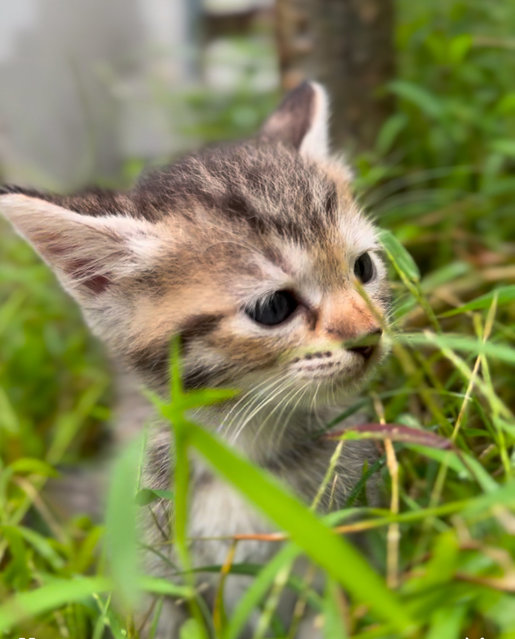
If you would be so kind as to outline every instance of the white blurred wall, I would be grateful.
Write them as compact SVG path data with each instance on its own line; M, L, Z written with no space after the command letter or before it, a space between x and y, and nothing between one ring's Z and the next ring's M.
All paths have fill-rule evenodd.
M173 115L169 111L169 101L159 98L181 88L194 74L190 56L194 49L192 35L193 13L198 7L198 0L0 0L0 180L59 189L70 189L96 179L118 176L125 157L157 157L170 153L174 147Z

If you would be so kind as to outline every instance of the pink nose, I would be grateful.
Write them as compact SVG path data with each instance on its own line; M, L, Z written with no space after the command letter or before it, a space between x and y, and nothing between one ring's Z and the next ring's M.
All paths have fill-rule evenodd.
M381 314L379 309L370 308L369 304L355 291L347 291L343 290L327 297L322 303L317 327L318 331L332 340L357 342L354 346L351 342L347 348L368 358L373 354L382 333L379 318Z

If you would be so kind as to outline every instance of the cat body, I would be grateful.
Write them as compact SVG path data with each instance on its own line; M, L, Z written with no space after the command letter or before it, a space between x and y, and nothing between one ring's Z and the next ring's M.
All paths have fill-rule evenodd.
M328 99L320 86L306 83L288 95L254 140L201 151L145 176L127 193L92 191L70 196L55 196L12 187L0 188L0 210L50 264L64 286L79 303L90 326L118 358L156 393L167 393L169 343L173 334L181 337L184 387L229 387L241 390L235 399L194 413L191 418L220 435L255 463L276 475L308 504L317 496L336 445L320 435L327 423L340 412L386 352L382 331L388 307L388 290L375 229L352 199L347 167L329 155L327 141ZM189 522L195 566L224 564L234 534L269 532L273 528L200 460L193 458ZM321 512L341 508L375 454L371 442L355 441L344 444L334 474L319 502ZM145 485L157 489L169 488L171 479L170 430L164 426L151 437ZM154 504L146 539L150 546L160 546L169 539L169 501ZM278 547L260 540L240 542L233 562L265 563ZM177 638L182 613L173 605L161 622L159 638ZM226 608L230 614L249 578L231 576L225 587ZM171 571L167 562L152 558L152 571L165 577ZM220 575L205 575L207 600L211 598ZM286 623L294 603L285 596L281 611Z

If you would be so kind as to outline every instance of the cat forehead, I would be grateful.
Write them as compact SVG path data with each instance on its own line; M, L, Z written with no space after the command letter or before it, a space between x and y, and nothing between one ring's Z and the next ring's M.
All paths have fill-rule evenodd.
M310 161L282 145L239 144L205 151L185 158L176 164L143 177L132 195L137 212L166 226L175 240L182 235L188 248L180 261L185 275L193 276L208 264L212 273L221 271L238 276L248 273L251 279L269 278L282 273L296 278L316 269L326 282L332 271L341 272L341 263L351 254L357 255L375 246L375 233L373 227L360 212L350 194L347 171L335 162Z
M236 228L259 235L271 233L304 244L312 243L337 225L342 212L352 204L344 171L338 176L335 170L326 170L323 164L308 159L281 145L249 143L208 150L188 156L171 166L145 175L131 194L138 214L154 220L169 216L206 225Z

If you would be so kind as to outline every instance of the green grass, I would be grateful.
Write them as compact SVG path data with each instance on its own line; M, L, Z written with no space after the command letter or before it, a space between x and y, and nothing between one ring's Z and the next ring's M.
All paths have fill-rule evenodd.
M515 9L509 2L451 2L416 3L401 0L397 27L398 77L389 88L399 100L395 115L386 123L374 149L356 159L359 196L386 230L383 240L392 275L394 299L393 353L355 407L368 412L372 421L400 424L438 435L454 443L450 451L403 439L387 445L380 472L388 493L385 509L358 508L320 519L275 482L197 427L186 427L180 401L160 408L174 417L178 450L194 449L230 482L236 482L243 494L274 521L289 539L268 565L234 565L229 569L255 577L232 617L226 619L220 597L208 615L191 581L180 577L173 583L141 575L134 527L136 479L133 469L141 460L140 441L125 451L114 466L105 524L95 524L85 515L62 521L49 510L39 491L58 468L80 464L94 453L110 414L111 384L101 349L88 335L75 308L31 251L2 226L0 281L0 637L99 639L111 636L137 638L130 608L142 592L167 593L190 600L192 616L183 638L203 636L211 623L223 639L235 639L250 612L261 610L260 628L275 628L275 638L290 636L273 615L274 601L282 587L293 588L320 617L327 638L397 638L406 633L421 639L515 638L515 422L514 418L515 358L515 112L513 36ZM188 566L186 526L187 456L181 455L174 495L176 513L175 532L184 567ZM314 592L307 575L291 575L290 566L299 554L305 554L329 575L324 592ZM367 531L370 558L365 563L354 548L331 532L332 527ZM230 110L220 109L220 120L209 121L209 137L226 137L231 124ZM208 393L184 397L183 402L214 401Z

